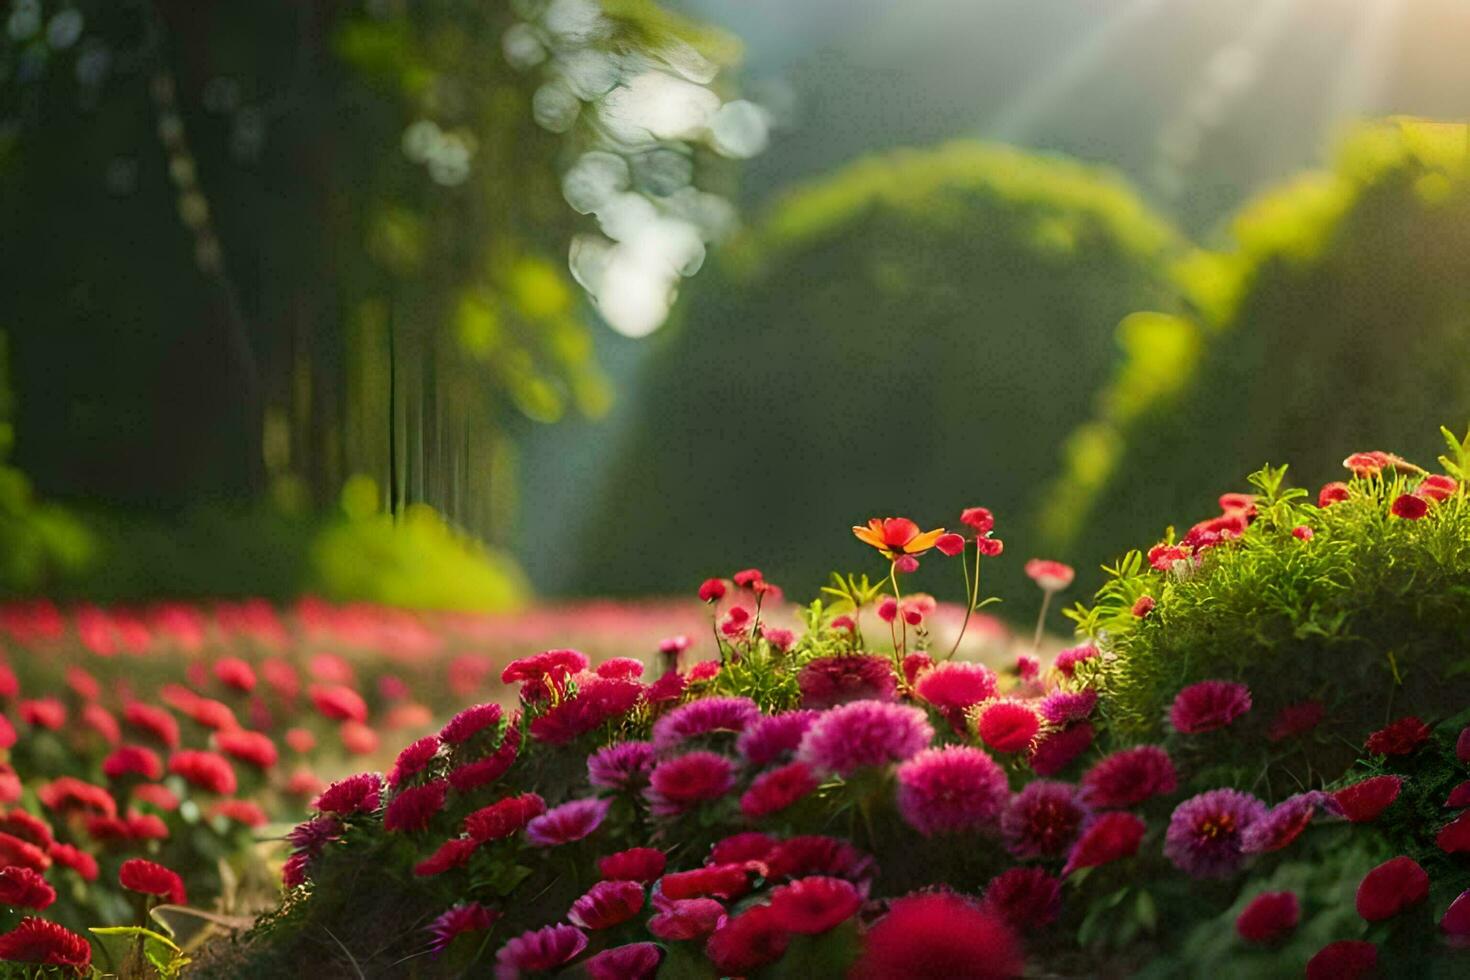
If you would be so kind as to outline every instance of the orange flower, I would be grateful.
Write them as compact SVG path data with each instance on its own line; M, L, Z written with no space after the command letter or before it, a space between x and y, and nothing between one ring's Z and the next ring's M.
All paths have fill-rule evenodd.
M921 533L917 524L905 518L873 518L864 526L853 526L853 532L858 539L876 549L892 562L904 555L920 556L931 549L945 532L944 527Z

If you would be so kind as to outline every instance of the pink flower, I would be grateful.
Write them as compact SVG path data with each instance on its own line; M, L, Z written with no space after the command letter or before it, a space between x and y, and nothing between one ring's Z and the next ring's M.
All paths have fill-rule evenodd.
M739 733L760 715L760 709L751 699L740 697L711 697L690 702L663 715L653 726L652 743L657 753L666 754L677 747L679 743L688 739L719 733Z
M637 942L607 949L587 959L582 965L590 980L655 980L663 955L658 946L650 942Z
M1060 908L1060 881L1038 867L1014 867L993 878L984 892L983 905L989 911L1001 917L1013 928L1019 930L1037 929L1056 921Z
M1041 719L1030 705L1015 700L1000 700L983 705L978 711L976 717L976 730L983 742L997 752L1018 752L1028 747L1041 728Z
M124 745L113 751L103 763L103 772L110 779L120 779L130 776L136 776L148 780L159 780L163 774L163 765L157 754L151 750L140 746Z
M892 701L896 688L896 681L888 658L864 654L850 654L817 658L805 664L797 674L797 682L802 694L803 708L820 709L859 700Z
M480 732L493 727L497 729L503 712L499 704L487 703L464 709L457 714L444 726L439 735L439 740L448 745L457 745L465 743Z
M751 862L763 862L773 852L777 845L776 839L768 834L753 831L734 834L715 843L711 848L706 864L747 864Z
M751 784L749 788L740 798L740 809L747 818L758 819L783 810L799 801L817 788L818 781L807 764L798 761L761 774Z
M389 831L414 832L423 830L443 808L449 783L441 778L422 785L400 790L384 811L383 828Z
M726 910L719 901L709 898L674 900L664 898L661 893L655 893L653 903L658 912L650 918L647 924L650 934L664 941L686 941L710 934L722 923L726 916Z
M1078 800L1076 788L1068 784L1047 780L1034 780L1013 797L1002 816L1001 827L1009 849L1013 855L1024 858L1059 855L1066 852L1077 836L1088 815L1088 810Z
M1392 859L1372 869L1362 880L1356 893L1356 908L1359 915L1368 922L1379 922L1393 917L1426 899L1428 895L1429 881L1428 875L1418 863L1407 857L1401 856Z
M781 926L790 932L806 935L816 935L828 931L853 917L864 903L863 894L847 879L812 875L772 889L769 906Z
M1320 806L1329 806L1336 811L1336 802L1327 794L1316 790L1287 798L1254 822L1246 829L1241 838L1241 850L1247 854L1265 853L1282 850L1297 839L1306 829Z
M1023 951L1014 934L1001 918L956 895L940 893L910 895L892 902L886 915L869 929L864 937L862 951L850 974L853 980L889 980L906 977L964 977L973 980L999 980L1021 976L1024 964Z
M985 536L977 537L977 548L981 555L985 557L998 557L1003 551L1004 545L1001 539Z
M1102 814L1086 825L1080 837L1070 850L1062 873L1064 877L1079 869L1100 866L1134 855L1146 831L1146 825L1142 819L1133 814L1122 811L1111 811Z
M736 747L739 753L752 767L763 767L794 754L806 732L819 716L819 712L812 710L797 710L759 718L749 723L738 739Z
M1028 761L1033 771L1042 776L1051 776L1060 773L1091 746L1095 735L1094 727L1086 721L1072 724L1060 730L1049 733L1033 743L1028 753Z
M999 766L981 749L952 745L920 752L899 766L896 775L898 808L905 822L925 836L978 830L993 824L1005 806L1008 789L1006 776Z
M1051 724L1060 726L1070 722L1084 720L1091 714L1097 703L1098 697L1097 691L1085 688L1077 691L1056 690L1041 700L1040 713Z
M1459 485L1453 478L1439 474L1432 474L1424 477L1419 486L1415 489L1414 494L1441 502L1448 499L1458 491Z
M630 881L599 881L573 903L567 917L572 924L588 930L599 930L614 927L633 918L643 908L645 897L643 887L638 883Z
M877 870L872 859L846 841L828 836L810 835L789 838L780 842L765 860L768 872L765 876L768 882L816 874L841 877L859 883L874 876Z
M1077 647L1066 649L1057 654L1054 663L1054 668L1069 679L1074 677L1077 665L1095 658L1100 654L1097 648L1089 643Z
M794 632L788 629L771 627L763 624L760 631L763 638L775 649L782 652L788 651L795 644L796 638Z
M945 661L919 675L914 685L915 694L941 711L958 728L962 728L965 710L994 696L997 688L996 675L982 664L960 661Z
M1166 835L1164 853L1174 865L1197 879L1228 877L1239 869L1245 859L1241 847L1242 836L1251 824L1266 814L1264 803L1250 795L1237 790L1223 788L1205 792L1185 801L1175 808Z
M872 701L859 701L828 710L804 735L798 751L798 758L819 771L848 775L868 766L878 766L905 760L928 745L934 734L922 710L908 706Z
M388 784L395 788L424 769L437 753L440 745L439 737L430 735L413 742L399 753L394 765L388 776Z
M1311 527L1304 525L1300 525L1293 528L1291 533L1297 539L1303 541L1309 541L1315 536L1315 532Z
M654 764L654 752L651 743L639 741L624 741L608 746L589 755L587 762L589 783L596 788L612 790L634 790L645 784Z
M759 583L764 581L763 573L758 569L754 568L750 568L734 573L732 580L737 587L746 588L753 588Z
M174 753L169 762L169 772L180 776L195 788L220 795L231 795L236 791L237 785L235 773L227 759L213 752L190 750L181 750Z
M725 583L721 579L715 578L705 579L698 589L698 596L701 601L708 603L713 603L723 598L727 591Z
M1183 734L1200 734L1224 728L1251 709L1251 698L1249 690L1244 684L1218 680L1207 680L1186 687L1178 693L1171 707L1170 720L1175 730Z
M453 906L438 917L426 928L431 936L430 949L434 956L441 955L461 934L488 930L500 914L477 903L472 902Z
M1274 943L1284 938L1296 929L1300 916L1300 906L1296 895L1291 891L1261 893L1250 901L1236 919L1236 931L1245 941L1261 944Z
M1317 502L1320 508L1325 508L1334 504L1348 500L1350 496L1350 490L1347 484L1339 481L1334 481L1326 484L1320 489Z
M1073 568L1060 562L1042 559L1031 559L1024 566L1025 573L1045 592L1055 592L1067 588L1073 581L1075 573Z
M705 802L717 799L727 794L734 786L734 767L728 758L711 752L699 751L672 758L655 767L650 777L650 784L643 794L656 814L666 816L678 814Z
M546 811L544 800L536 793L524 793L517 796L506 798L468 814L463 821L464 829L471 839L478 843L507 838L520 831L533 819Z
M588 837L597 830L605 819L611 804L611 800L595 798L584 798L565 803L531 820L526 827L527 838L535 845L544 847L557 846Z
M587 946L588 938L581 930L569 925L554 925L524 933L506 943L497 953L495 975L498 980L515 980L525 974L553 971L575 959Z
M995 523L994 516L989 509L982 507L970 507L963 510L960 517L961 523L972 529L979 536L987 534L993 530Z
M965 538L959 534L951 532L938 537L935 544L936 549L946 556L953 557L962 554L965 548Z
M1175 770L1169 755L1160 747L1147 745L1118 751L1095 763L1082 778L1082 793L1089 804L1101 808L1127 808L1135 806L1155 796L1173 793L1178 785Z

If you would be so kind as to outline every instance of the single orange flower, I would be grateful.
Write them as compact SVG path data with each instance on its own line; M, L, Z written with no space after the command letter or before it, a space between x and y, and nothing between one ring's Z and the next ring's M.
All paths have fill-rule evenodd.
M864 526L853 526L853 532L858 539L876 549L892 562L904 555L919 556L933 548L940 537L946 533L944 527L921 533L917 524L905 518L873 518Z

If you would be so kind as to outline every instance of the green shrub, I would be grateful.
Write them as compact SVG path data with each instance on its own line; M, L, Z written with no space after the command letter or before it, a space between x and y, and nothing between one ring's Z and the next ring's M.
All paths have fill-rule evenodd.
M1448 436L1451 452L1440 461L1461 482L1458 490L1419 519L1395 517L1390 503L1416 487L1422 474L1410 471L1351 479L1349 499L1323 507L1314 493L1285 487L1285 467L1254 473L1256 515L1244 534L1158 570L1137 550L1120 559L1090 608L1079 607L1071 613L1108 655L1081 668L1105 690L1103 716L1111 737L1123 744L1159 739L1168 729L1166 714L1179 689L1207 678L1243 682L1251 691L1254 706L1229 732L1195 745L1213 760L1211 778L1260 772L1268 780L1287 772L1305 784L1333 778L1357 757L1363 734L1402 714L1414 713L1433 723L1463 709L1470 659L1470 509L1463 482L1470 455L1469 434L1464 443ZM1309 701L1325 706L1324 722L1309 736L1262 740L1283 708ZM1135 615L1135 603L1146 594L1156 603L1145 616ZM1310 528L1306 541L1292 532Z

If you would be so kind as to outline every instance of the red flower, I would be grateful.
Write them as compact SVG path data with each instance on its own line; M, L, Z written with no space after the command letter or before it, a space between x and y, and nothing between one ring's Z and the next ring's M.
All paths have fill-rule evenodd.
M569 922L584 929L597 930L611 928L626 922L636 916L643 907L645 898L643 887L636 882L603 880L596 883L572 904L567 917Z
M1298 898L1292 891L1259 894L1246 906L1236 919L1236 931L1245 941L1264 944L1275 942L1290 934L1297 927L1300 916L1300 908Z
M993 878L984 892L984 908L999 916L1017 930L1036 929L1056 921L1060 908L1060 882L1040 867L1014 867Z
M987 557L998 557L1003 551L1004 545L1002 539L987 537L981 537L977 539L977 548L982 556Z
M1163 571L1169 571L1177 561L1183 561L1189 559L1189 549L1182 547L1160 543L1149 550L1147 556L1150 566L1156 570Z
M1342 465L1352 472L1354 476L1361 478L1376 475L1391 465L1391 458L1389 454L1381 451L1368 451L1366 452L1356 452L1350 455L1344 460Z
M1470 781L1464 781L1454 787L1446 800L1444 807L1452 809L1461 809L1470 807Z
M37 790L37 798L49 811L68 812L75 810L95 812L108 816L116 815L116 804L112 796L105 788L68 776L61 776Z
M1430 739L1431 731L1418 717L1409 716L1397 720L1384 728L1370 735L1365 744L1366 750L1371 753L1394 756L1409 754Z
M41 910L53 904L57 897L54 888L36 871L27 867L10 866L0 869L0 905L18 908Z
M310 696L318 712L329 720L366 722L368 715L367 705L357 692L346 686L334 684L329 685L313 684L309 689Z
M868 930L860 957L850 973L855 980L892 980L905 977L973 978L983 980L1019 977L1023 968L1023 956L1016 937L1000 918L951 893L913 895L891 902L889 913Z
M1399 776L1383 775L1363 780L1338 790L1332 795L1349 821L1357 823L1374 821L1399 796L1403 781Z
M65 725L67 717L66 707L56 698L42 698L22 701L19 705L19 713L22 721L31 726L56 731Z
M1466 726L1458 735L1456 743L1456 755L1458 760L1463 763L1470 763L1470 726Z
M1251 709L1252 702L1249 690L1244 684L1219 680L1207 680L1187 686L1178 693L1171 707L1170 720L1175 730L1183 734L1200 734L1224 728Z
M973 529L978 537L988 534L993 528L995 523L994 516L989 509L982 507L970 507L963 510L960 517L961 523Z
M818 781L809 766L805 762L798 761L761 774L753 781L750 787L740 798L740 807L743 814L750 819L757 819L785 809L794 804L817 788Z
M1062 873L1064 877L1079 869L1099 866L1134 855L1146 830L1145 822L1135 815L1124 811L1111 811L1102 814L1086 826L1081 836L1072 847Z
M812 875L773 889L770 896L770 907L779 922L790 932L812 936L825 932L850 919L863 904L863 896L853 884L845 879Z
M1347 484L1339 481L1334 481L1326 484L1320 489L1317 502L1320 508L1325 508L1335 503L1346 501L1350 496L1350 491Z
M935 543L935 548L943 554L952 557L962 554L965 548L965 538L959 534L951 532L940 536Z
M1090 805L1101 808L1129 808L1158 795L1173 793L1177 787L1177 776L1171 759L1161 747L1145 745L1118 751L1095 763L1082 777L1083 797Z
M1073 568L1063 563L1051 560L1039 559L1030 559L1024 566L1025 574L1046 592L1055 592L1064 589L1072 583L1075 573Z
M1310 700L1283 707L1272 721L1267 732L1268 739L1274 742L1301 735L1311 731L1319 725L1327 713L1325 707L1320 701Z
M1356 896L1356 908L1359 915L1369 922L1384 921L1425 900L1428 896L1429 876L1418 863L1407 857L1400 855L1372 869L1360 883Z
M1459 895L1450 905L1440 920L1440 928L1446 935L1451 945L1462 949L1470 945L1470 889Z
M1133 616L1140 619L1145 618L1153 611L1156 605L1156 600L1151 596L1146 594L1139 597L1133 605L1131 611Z
M502 715L501 705L493 703L485 703L461 710L440 730L439 739L446 744L452 745L464 744L480 732L494 728L497 732Z
M998 752L1018 752L1030 745L1040 729L1041 720L1034 709L1019 702L1003 700L986 705L979 710L977 720L977 732L986 745Z
M464 820L465 829L471 838L479 842L502 839L519 832L534 818L546 812L544 800L536 793L525 793L518 796L508 798L469 814Z
M313 804L314 808L324 813L332 813L344 816L359 812L372 812L378 808L381 797L381 777L376 773L361 773L346 778L330 785Z
M873 518L864 526L853 526L853 532L859 540L873 547L893 562L904 556L919 556L934 547L938 539L946 533L943 527L922 533L917 524L905 518Z
M736 898L747 893L750 888L747 869L744 864L732 863L705 867L683 872L667 873L660 880L659 889L666 898L678 900L711 896L724 899Z
M1414 492L1419 496L1431 498L1437 501L1442 502L1455 494L1459 488L1458 482L1447 476L1432 473L1424 478Z
M1362 980L1374 974L1377 962L1377 947L1371 942L1353 940L1341 940L1327 945L1310 959L1306 968L1306 980Z
M262 733L243 730L217 732L215 736L216 743L221 751L232 758L262 770L268 770L277 762L277 750L272 740Z
M425 877L434 876L462 866L467 863L470 857L480 844L477 840L463 838L454 838L445 842L429 857L417 863L413 869L414 876Z
M726 864L737 863L749 865L753 861L764 867L764 861L773 851L777 845L777 840L769 835L761 832L742 832L727 837L713 844L706 864Z
M255 828L263 826L268 822L268 817L260 806L251 801L235 799L220 801L210 809L211 816L221 817L247 827ZM142 815L145 819L153 815Z
M54 842L49 849L49 854L56 864L74 871L88 882L97 880L99 873L97 861L89 854L73 846Z
M751 568L736 572L732 576L732 580L737 587L746 588L752 587L757 583L763 581L763 574L759 569Z
M1467 810L1453 821L1440 830L1436 837L1436 845L1443 851L1447 853L1470 853L1470 810Z
M172 904L181 905L187 902L186 891L182 880L177 873L162 865L142 859L130 859L123 862L119 871L119 882L123 887L132 891L163 898Z
M1304 525L1300 525L1293 528L1292 535L1299 540L1304 541L1309 541L1315 536L1315 532L1311 527Z
M213 752L194 750L180 750L171 757L169 765L170 772L181 777L187 782L198 789L220 795L231 795L236 792L237 784L235 773L227 759Z
M0 818L0 830L30 842L41 848L49 848L54 842L49 825L43 820L23 810L16 810Z
M649 883L657 879L663 874L668 859L662 851L648 847L636 847L606 856L598 860L598 870L603 880L624 880Z
M724 582L716 577L705 580L700 586L698 592L699 599L707 603L716 602L725 596L727 590Z
M766 860L769 873L765 877L770 881L816 874L842 877L854 881L871 878L876 872L873 860L846 841L829 836L811 835L790 838L781 842Z
M249 693L254 690L257 682L254 671L248 663L236 657L224 657L215 662L214 675L226 686L244 693Z
M159 780L163 774L163 765L157 754L151 750L143 747L130 745L120 747L112 752L103 763L103 772L109 779L121 779L128 776L137 776L147 780Z
M710 937L706 945L706 954L722 976L743 976L777 960L784 954L790 942L791 934L768 905L758 905L726 920Z
M647 924L649 932L657 938L669 941L691 940L709 934L726 919L725 907L713 899L669 900L656 892L651 902L660 912L650 918Z
M443 808L448 788L447 780L439 779L422 785L401 790L388 805L384 813L383 828L389 831L415 832L423 830Z
M1082 721L1046 735L1033 744L1029 752L1028 761L1033 771L1042 776L1052 776L1058 774L1091 746L1095 735L1094 727L1088 722Z
M154 738L171 750L179 746L179 730L177 721L167 710L138 702L129 702L124 709L124 722Z
M1423 497L1412 494L1400 494L1391 504L1390 511L1394 516L1409 520L1417 520L1425 516L1428 510L1428 501Z
M91 960L91 947L88 940L56 923L32 917L23 917L15 929L0 935L0 960L6 961L71 967L80 974L88 970Z

